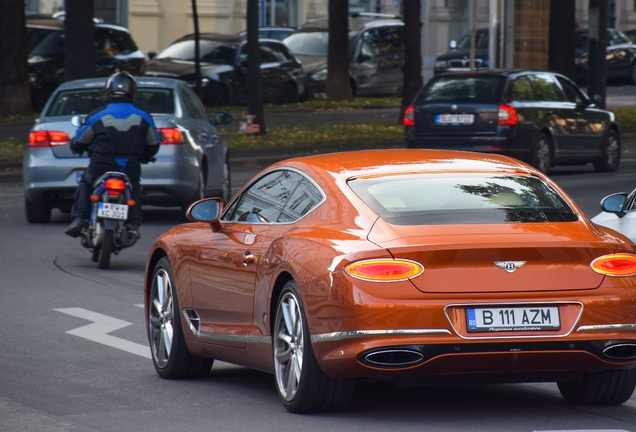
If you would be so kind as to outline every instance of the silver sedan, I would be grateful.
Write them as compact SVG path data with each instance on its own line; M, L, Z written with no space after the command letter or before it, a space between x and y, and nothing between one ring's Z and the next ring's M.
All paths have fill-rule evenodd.
M156 161L142 167L142 204L161 206L180 206L185 210L194 201L207 196L219 196L227 203L230 193L230 176L227 144L220 136L214 125L231 123L233 116L229 113L218 113L211 119L190 87L182 81L158 78L137 78L138 89L134 104L151 114L162 137L160 150L155 157ZM49 222L52 208L57 208L64 212L70 211L78 182L89 161L87 155L79 156L70 151L70 143L77 129L71 123L71 117L79 115L83 116L104 105L103 90L107 79L98 78L67 82L59 86L47 103L40 118L36 120L29 137L29 144L23 162L23 172L26 218L31 223Z

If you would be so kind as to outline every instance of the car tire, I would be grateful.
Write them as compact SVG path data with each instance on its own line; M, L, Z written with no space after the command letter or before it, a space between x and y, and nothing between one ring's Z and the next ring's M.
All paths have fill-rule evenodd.
M208 375L213 364L213 359L194 356L188 351L182 329L180 311L174 283L175 279L168 258L163 256L158 262L154 268L148 300L147 311L148 333L153 364L158 375L166 379L178 379L202 377Z
M38 203L34 203L25 198L25 210L26 218L29 223L48 223L51 218L51 208L44 204Z
M280 104L289 104L298 102L298 94L296 86L293 82L286 82L281 91Z
M602 158L593 164L597 172L613 172L617 170L620 163L621 147L620 139L618 133L614 130L610 130L606 135L601 146Z
M580 405L620 405L630 399L636 386L636 369L629 370L616 370L595 372L586 374L578 380L565 382L558 382L557 385L562 396L568 403Z
M283 288L277 305L273 329L273 353L275 378L277 390L281 401L287 410L293 413L302 413L334 411L344 409L349 403L353 394L354 386L354 380L337 380L326 375L320 368L315 357L310 339L310 333L304 310L297 286L293 281L289 281Z
M549 174L552 162L551 152L552 154L552 148L550 139L547 134L541 132L536 138L533 144L530 164L544 173Z

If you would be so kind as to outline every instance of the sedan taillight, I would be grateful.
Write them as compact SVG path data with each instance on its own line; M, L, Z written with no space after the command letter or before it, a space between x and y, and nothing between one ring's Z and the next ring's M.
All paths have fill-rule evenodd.
M405 127L411 126L415 126L415 110L413 105L409 105L405 110L403 122Z
M183 136L180 130L176 128L158 128L157 130L161 136L161 140L160 144L169 145L177 145L184 144Z
M501 103L500 102L498 110L498 126L504 126L517 125L518 122L517 115L515 108L507 104Z
M66 132L58 131L35 131L30 133L29 138L28 146L33 148L34 147L47 147L54 146L67 145L71 143L71 139Z

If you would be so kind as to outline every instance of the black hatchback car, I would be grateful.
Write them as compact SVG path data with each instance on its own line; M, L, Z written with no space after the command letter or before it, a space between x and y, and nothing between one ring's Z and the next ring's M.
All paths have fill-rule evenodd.
M617 80L622 80L632 84L636 84L636 45L633 44L630 38L623 33L610 27L607 31L606 64L608 81ZM588 30L583 29L577 31L575 35L575 59L577 75L577 82L582 84L586 82L587 78L588 62Z
M246 36L209 33L201 33L200 38L200 56L204 105L214 105L247 104L247 82L249 78L247 64L247 43ZM271 39L260 39L259 44L260 65L262 81L263 101L271 103L295 103L304 91L304 75L302 65L282 42ZM152 58L147 65L146 76L152 76L181 79L194 87L195 81L195 46L194 35L187 35L177 40L157 54L151 54Z
M484 71L448 73L434 77L425 85L405 112L404 120L406 145L410 148L440 148L504 154L520 159L547 173L552 165L583 164L592 162L597 171L615 171L619 165L621 148L619 127L612 112L600 109L569 79L558 74L542 71Z
M29 49L29 55L28 60L32 102L34 109L40 111L58 85L66 81L65 60L64 56L65 46L64 21L57 19L27 20L27 30ZM95 77L106 77L118 71L124 71L136 75L143 75L145 71L146 57L138 48L126 28L102 23L96 23L94 32L95 60L96 64Z

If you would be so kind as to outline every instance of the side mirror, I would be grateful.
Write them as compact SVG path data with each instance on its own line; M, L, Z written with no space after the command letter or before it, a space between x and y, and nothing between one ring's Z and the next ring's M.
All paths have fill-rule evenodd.
M81 116L73 116L71 119L71 123L74 127L79 128L85 124L85 117Z
M221 112L216 112L211 120L214 126L215 125L225 125L229 124L233 121L234 117L232 113L220 111Z
M600 104L602 101L602 97L598 94L596 94L592 96L591 100L596 104Z
M221 215L223 207L223 199L216 197L213 198L208 198L198 201L192 205L190 207L186 212L186 217L193 222L205 222L210 224L214 232L221 230L221 223L219 219Z
M449 48L452 50L456 50L457 48L457 41L453 39L449 41Z
M625 214L624 208L627 198L627 193L617 193L608 196L602 199L601 204L601 208L603 212L613 213L622 218Z
M157 54L157 52L155 51L149 51L147 54L148 58L151 60L155 58Z

